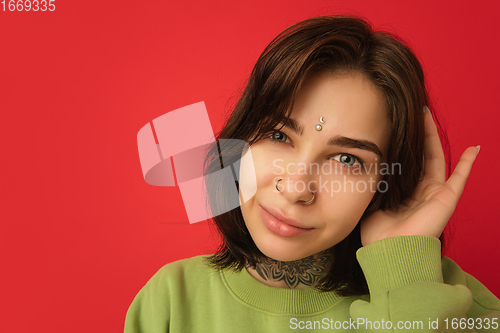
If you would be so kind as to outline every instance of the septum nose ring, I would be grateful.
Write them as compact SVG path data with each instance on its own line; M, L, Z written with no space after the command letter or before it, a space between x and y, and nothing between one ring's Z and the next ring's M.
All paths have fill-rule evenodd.
M311 199L307 201L303 200L301 200L304 204L309 205L313 203L315 199L315 192L312 192L311 190L312 195L313 195ZM275 186L277 191L280 192L281 192L278 187L279 182L283 179L279 179L279 181L278 179Z

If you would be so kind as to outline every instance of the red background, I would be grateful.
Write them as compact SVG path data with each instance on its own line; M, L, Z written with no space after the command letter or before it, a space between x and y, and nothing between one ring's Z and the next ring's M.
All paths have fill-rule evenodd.
M439 112L449 133L454 165L466 146L481 144L482 148L455 214L452 226L454 236L446 254L500 296L498 199L500 155L498 151L500 50L498 41L500 1L337 1L317 0L295 1L205 1L184 3L169 1L55 1L55 12L0 12L0 138L1 142L0 277L2 291L0 317L0 332L118 332L122 330L125 313L134 296L148 279L164 264L179 259L214 251L217 238L206 222L189 225L178 188L153 187L144 182L137 153L136 134L143 125L166 112L200 101L205 101L214 130L220 129L224 116L249 74L260 52L275 35L291 24L312 16L336 13L350 13L365 16L377 27L397 33L410 43L421 60L426 73L435 112ZM185 136L192 134L186 122Z

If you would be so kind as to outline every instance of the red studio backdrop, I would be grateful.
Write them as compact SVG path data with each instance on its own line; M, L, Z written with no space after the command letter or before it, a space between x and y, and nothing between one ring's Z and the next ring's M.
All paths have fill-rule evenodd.
M439 114L450 138L453 166L467 146L480 144L482 148L449 227L451 233L446 254L500 297L499 194L498 154L500 53L498 17L500 1L351 1L308 0L304 1L74 1L52 0L55 10L9 10L9 0L0 3L0 95L1 125L0 277L2 292L0 332L122 332L125 314L136 293L161 266L174 260L214 252L218 238L207 221L190 225L178 187L154 187L144 181L138 156L137 133L141 127L162 114L204 100L214 132L219 131L230 107L235 101L261 51L274 36L293 23L314 16L338 13L353 14L367 18L377 27L396 33L408 42L421 60L426 73L433 111ZM180 140L195 133L187 121Z

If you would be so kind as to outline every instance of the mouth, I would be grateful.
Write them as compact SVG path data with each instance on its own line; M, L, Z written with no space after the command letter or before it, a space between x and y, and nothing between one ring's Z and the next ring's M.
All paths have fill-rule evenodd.
M311 232L315 229L313 228L302 228L295 225L291 225L290 223L297 224L294 222L284 221L275 216L259 204L258 209L262 220L268 229L275 234L284 237L295 237L302 236Z

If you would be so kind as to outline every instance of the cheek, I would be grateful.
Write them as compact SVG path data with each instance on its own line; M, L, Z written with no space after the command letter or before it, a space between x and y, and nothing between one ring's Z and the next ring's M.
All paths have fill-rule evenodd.
M279 161L274 161L272 155L268 152L267 152L258 145L256 144L243 156L240 171L240 180L247 182L247 178L250 176L251 179L256 179L258 185L269 178L272 178L278 176L275 165L279 164Z
M331 187L333 183L333 188L328 189L329 193L325 191L321 192L323 196L321 203L323 206L323 213L340 222L348 224L357 223L368 206L374 195L371 190L376 190L377 183L374 179L370 184L368 176L366 179L360 179L354 180L346 178L345 182L338 180L329 183Z
M259 144L255 144L242 156L240 165L239 176L240 201L242 205L254 197L259 189L263 189L272 184L273 180L279 176L276 171L271 154L265 152Z

